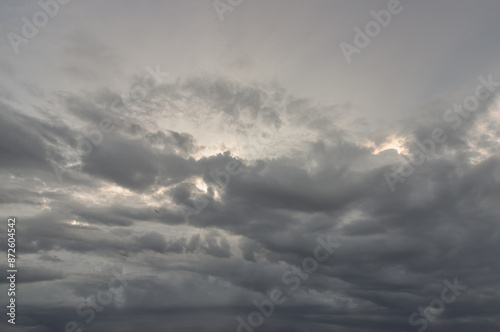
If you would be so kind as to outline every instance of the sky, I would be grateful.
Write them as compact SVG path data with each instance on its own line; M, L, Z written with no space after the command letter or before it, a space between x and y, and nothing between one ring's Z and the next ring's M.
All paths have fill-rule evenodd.
M498 331L500 327L500 265L496 254L500 251L500 59L500 2L493 0L444 0L440 1L396 0L272 0L117 1L19 0L0 3L0 208L3 221L0 233L0 248L8 253L8 218L15 218L16 296L9 295L10 281L5 277L0 280L1 330L38 332L275 331L279 332ZM14 297L16 306L14 321L6 307ZM1 259L0 269L9 270L7 259Z

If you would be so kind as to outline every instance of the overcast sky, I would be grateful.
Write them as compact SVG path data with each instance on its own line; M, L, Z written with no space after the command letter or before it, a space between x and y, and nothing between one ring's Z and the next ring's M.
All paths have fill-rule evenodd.
M0 203L3 221L0 246L7 252L7 217L17 216L17 260L16 325L9 324L3 311L0 329L6 332L105 331L138 332L282 331L286 332L499 331L500 327L500 204L500 56L500 1L323 0L69 1L43 0L39 1L3 1L0 5ZM0 280L1 306L7 308L7 279ZM0 267L7 270L5 258Z

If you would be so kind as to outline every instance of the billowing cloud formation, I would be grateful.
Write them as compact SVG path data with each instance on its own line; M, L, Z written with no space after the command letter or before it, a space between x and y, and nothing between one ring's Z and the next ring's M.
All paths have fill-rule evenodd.
M280 80L235 79L234 73L186 72L170 80L156 81L149 70L129 75L125 68L131 60L88 32L72 30L71 41L63 38L56 43L63 61L54 68L54 82L49 82L50 89L24 80L20 65L1 64L8 84L0 85L0 204L6 216L17 216L18 283L16 327L1 320L2 331L191 331L340 331L345 332L433 330L447 331L499 331L498 276L500 268L496 254L500 249L500 121L496 89L472 112L448 111L474 93L475 82L468 91L430 96L418 111L386 122L363 116L357 100L327 102L290 91ZM253 62L240 55L230 66L246 70ZM39 47L35 39L19 47L27 57L27 47ZM236 15L254 5L246 2L230 13ZM4 6L16 14L29 9ZM278 289L283 301L269 302L275 295ZM0 291L5 292L9 285L5 279L0 284ZM59 10L75 15L69 4ZM76 86L57 86L67 80ZM121 21L109 26L127 26Z

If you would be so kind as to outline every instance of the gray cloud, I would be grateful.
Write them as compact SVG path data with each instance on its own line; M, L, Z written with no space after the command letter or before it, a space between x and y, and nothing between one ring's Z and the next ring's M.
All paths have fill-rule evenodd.
M387 2L334 4L318 0L314 4L242 2L220 22L211 2L204 4L145 2L142 8L131 2L102 4L68 3L29 43L21 45L19 55L2 60L0 86L0 204L6 216L17 216L16 235L19 291L16 327L0 321L2 331L63 331L67 322L76 321L84 331L237 331L237 316L246 318L277 288L287 297L255 331L413 331L422 326L409 323L410 316L442 295L443 280L457 280L468 288L428 324L428 331L497 331L500 323L498 299L499 248L500 144L497 94L483 103L455 129L442 115L473 92L480 74L498 79L494 11L500 9L493 1L481 0L481 7L447 1L440 5L404 3L405 11L385 29L350 67L338 56L337 42L348 37L372 10L382 10ZM442 128L447 138L391 192L383 175L401 168L400 161L418 150L418 143L431 138L434 128ZM88 324L78 309L106 290L118 275L125 287ZM302 281L297 272L307 257L314 257L319 238L329 237L342 245ZM23 3L3 6L1 26L8 31L20 30L22 15L31 18L40 7ZM148 65L171 77L147 89L144 98L133 98L133 91L151 79ZM0 234L1 247L7 250L7 234ZM4 41L0 46L11 52L9 43ZM4 279L0 291L7 291Z

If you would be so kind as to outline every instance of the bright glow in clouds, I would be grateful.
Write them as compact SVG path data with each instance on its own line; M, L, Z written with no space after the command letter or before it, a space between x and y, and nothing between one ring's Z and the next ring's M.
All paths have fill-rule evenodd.
M197 188L205 193L209 192L208 191L208 187L205 183L201 178L197 178L195 181L195 184Z
M75 226L88 227L89 225L89 224L85 222L79 222L75 220L72 220L69 224L73 225L71 226Z

